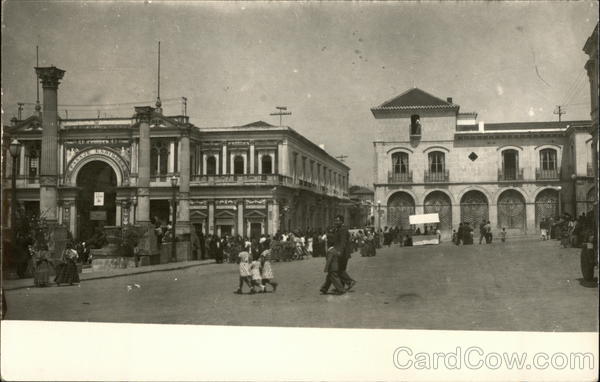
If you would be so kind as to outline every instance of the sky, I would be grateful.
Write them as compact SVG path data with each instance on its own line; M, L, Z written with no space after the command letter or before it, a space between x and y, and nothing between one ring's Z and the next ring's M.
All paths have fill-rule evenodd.
M67 71L59 89L59 112L62 117L132 116L134 105L153 104L157 94L157 43L161 41L161 97L165 114L182 114L181 97L186 97L189 120L197 126L232 126L263 120L278 125L279 119L268 114L285 105L292 114L282 121L335 156L346 155L345 163L351 167L350 184L372 185L374 119L369 109L415 86L441 98L452 97L462 112L477 111L480 122L557 121L556 105L563 105L563 120L590 119L589 83L584 68L587 57L582 48L597 23L598 1L513 2L192 2L158 1L98 2L70 1L6 1L2 2L2 103L4 123L17 114L17 102L25 102L23 116L31 115L36 97L36 46L39 46L39 66L54 65Z

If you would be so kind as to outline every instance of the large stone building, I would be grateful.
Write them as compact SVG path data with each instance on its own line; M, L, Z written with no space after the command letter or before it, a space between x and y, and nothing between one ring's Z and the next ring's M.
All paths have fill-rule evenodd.
M598 154L599 150L598 139L599 126L598 121L599 81L598 50L598 43L599 25L597 22L595 29L587 40L583 48L584 51L589 57L585 67L589 80L591 109L590 114L592 123L591 124L590 133L592 136L592 142L591 146L593 167L596 180L596 184L598 184ZM596 215L595 221L598 221L598 215L597 202L595 211ZM596 190L596 200L598 200L598 190Z
M17 169L16 186L16 199L29 213L41 213L49 223L69 229L75 239L86 240L98 226L119 227L130 224L148 226L156 219L171 221L171 200L174 194L177 201L176 231L184 243L192 232L248 235L273 234L279 230L303 230L307 228L324 228L332 222L335 214L347 214L349 167L291 128L258 122L242 126L215 128L200 128L190 124L187 116L164 116L157 101L157 107L136 107L132 118L60 119L57 114L57 89L65 71L51 67L37 69L44 91L43 110L24 120L13 120L12 125L4 127L4 179L5 200L9 200L12 191L10 177L14 165ZM23 148L14 163L7 149L14 138L18 140ZM193 258L188 245L178 250L178 259ZM3 216L10 216L10 203L5 203Z
M477 113L462 113L451 98L441 99L415 87L371 110L376 120L375 161L375 199L382 202L380 225L409 227L408 215L439 212L442 231L446 237L463 221L478 226L483 219L490 220L495 229L505 228L514 232L536 232L541 219L564 212L578 215L591 209L595 198L590 121L499 123L486 124L477 120Z

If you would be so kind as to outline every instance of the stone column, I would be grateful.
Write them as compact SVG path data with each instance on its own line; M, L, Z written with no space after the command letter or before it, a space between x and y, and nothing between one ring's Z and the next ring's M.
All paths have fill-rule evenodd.
M268 234L273 235L280 229L279 203L277 199L273 199L273 200L269 202L268 207Z
M242 153L242 156L244 165L243 170L243 174L247 174L248 172L248 164L247 155L246 153Z
M452 204L451 208L452 210L452 229L454 229L458 230L458 225L459 227L461 217L460 214L460 204ZM493 228L497 222L491 220L491 214L490 216L490 221L492 225Z
M532 234L536 232L535 217L535 203L527 203L526 201L526 225L524 231L527 233L532 233Z
M207 156L205 152L202 152L202 175L207 175L207 169L206 171L207 165Z
M22 148L21 146L20 155L18 175L22 175L20 176L26 175L26 157L25 153L26 149L26 145L25 147L24 144Z
M40 214L46 217L46 219L51 225L57 221L57 197L58 141L58 122L57 99L57 92L59 81L63 78L65 71L52 66L50 67L35 67L37 75L41 81L43 89L42 141L41 147L40 170Z
M271 158L271 173L274 174L275 172L275 153L273 152L271 152L268 154Z
M243 235L244 231L244 218L243 220L244 213L244 205L242 200L241 200L237 202L237 228L236 233L240 235Z
M115 209L116 207L115 220L115 226L121 226L122 224L122 214L121 201L118 200L117 199Z
M135 107L139 124L139 151L138 156L139 160L138 165L138 198L136 210L136 221L140 224L150 224L150 201L149 196L150 174L150 152L151 148L150 141L150 127L149 123L154 110L150 107Z
M166 172L171 173L171 174L175 172L175 143L176 142L172 141L169 144L168 168Z
M222 173L223 175L227 174L227 144L225 143L223 143L222 150L223 163L222 164Z
M289 176L288 161L289 163L288 144L287 139L285 139L279 144L278 145L279 167L279 174Z
M69 229L75 239L78 235L77 229L76 231L77 217L77 213L76 204L73 200L70 204L69 208L70 210Z
M252 141L250 142L249 161L249 174L255 174L255 145L254 141Z
M214 201L209 201L208 204L208 233L213 234L215 233L214 227L214 223L215 207Z
M190 234L189 196L190 188L190 145L189 132L187 131L180 137L180 147L178 165L180 175L179 196L178 212L177 231L178 234Z
M497 204L490 204L488 208L488 214L490 223L492 227L493 228L497 228L501 230L502 227L498 227L498 211Z
M262 160L263 154L264 153L260 152L258 154L258 173L261 174L263 173L262 164Z

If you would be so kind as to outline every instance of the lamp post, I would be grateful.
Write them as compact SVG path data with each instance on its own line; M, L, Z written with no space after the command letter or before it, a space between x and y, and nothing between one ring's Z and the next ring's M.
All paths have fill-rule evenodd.
M576 219L578 215L577 206L577 195L576 184L577 176L574 172L571 176L571 180L573 181L573 193L572 197L573 209L573 215Z
M378 220L378 230L381 229L381 202L379 199L377 202Z
M175 176L171 176L172 198L172 220L171 255L171 262L177 262L176 253L176 229L177 207L177 202L176 197L178 178Z
M561 193L562 187L560 186L557 187L558 193L558 216L561 217L562 217L562 200Z
M21 143L17 139L13 139L9 146L9 151L12 158L12 166L11 189L11 225L12 241L11 245L13 249L16 247L16 238L17 240L16 229L17 204L16 197L16 186L17 168L16 161L20 154L21 148Z

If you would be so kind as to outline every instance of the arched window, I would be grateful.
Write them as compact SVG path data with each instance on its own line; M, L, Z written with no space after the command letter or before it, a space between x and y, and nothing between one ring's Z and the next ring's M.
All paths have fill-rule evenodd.
M263 174L271 174L273 173L272 168L272 160L270 155L263 155L261 159L261 163L262 171Z
M234 174L237 175L244 174L244 160L242 156L240 155L236 155L234 158L233 162L234 166Z
M419 136L421 135L421 126L420 119L419 115L414 114L416 115L411 115L410 135Z
M436 151L428 154L429 164L429 171L432 173L443 173L445 169L445 154L442 152Z
M212 155L208 157L206 161L206 167L207 165L206 171L207 175L216 175L216 159L214 155Z
M540 151L540 161L541 169L547 171L552 170L550 171L556 170L557 166L557 153L555 149L544 149Z
M409 170L409 157L407 153L402 152L392 153L392 172L394 175L399 174L407 174Z
M153 143L151 151L151 175L166 175L168 171L168 163L169 151L168 147L166 143L161 141L157 141Z

